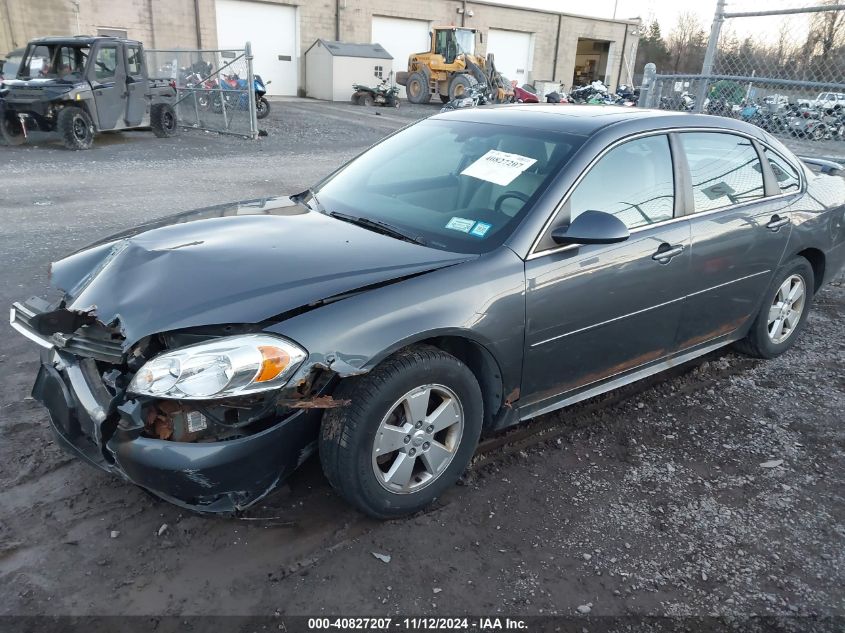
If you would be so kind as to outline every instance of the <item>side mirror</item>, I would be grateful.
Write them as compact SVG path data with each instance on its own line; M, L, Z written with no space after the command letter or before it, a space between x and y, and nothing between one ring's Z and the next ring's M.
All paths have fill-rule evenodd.
M619 218L614 215L604 212L592 210L583 212L574 219L571 224L558 227L552 231L552 238L554 242L561 245L576 244L610 244L625 241L630 235L627 227Z

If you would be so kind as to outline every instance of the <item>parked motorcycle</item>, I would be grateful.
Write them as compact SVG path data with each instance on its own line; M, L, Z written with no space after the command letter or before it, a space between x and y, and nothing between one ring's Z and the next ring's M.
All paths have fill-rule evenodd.
M838 105L833 108L826 109L822 115L822 120L829 130L830 137L834 140L845 140L845 110Z
M453 99L444 105L440 111L443 112L464 108L474 107L488 103L491 99L488 86L485 84L477 84L469 88L463 96Z
M375 105L399 108L399 88L393 84L392 79L393 73L391 72L388 77L382 79L378 85L374 88L361 84L353 84L353 88L354 92L351 99L353 104L367 106L371 106ZM377 79L380 76L375 75Z
M213 111L217 113L222 112L224 106L230 109L249 110L249 97L247 92L247 81L241 78L236 74L231 75L223 75L223 79L219 81L219 93L215 94L212 104ZM271 82L264 82L260 75L254 74L253 89L255 96L256 118L262 119L268 116L270 111L270 105L266 97L266 88Z
M820 113L810 107L800 107L792 110L792 115L788 117L788 128L790 133L795 137L818 141L830 138L830 134L827 126L821 117Z

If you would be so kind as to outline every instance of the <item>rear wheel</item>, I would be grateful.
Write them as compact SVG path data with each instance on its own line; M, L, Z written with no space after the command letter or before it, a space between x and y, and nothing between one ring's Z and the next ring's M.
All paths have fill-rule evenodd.
M23 144L26 140L20 119L17 116L7 115L0 118L0 141L6 145L15 146Z
M763 304L746 338L736 344L737 349L749 355L761 358L773 358L781 354L793 345L805 324L813 294L814 284L814 275L812 267L808 261L802 257L796 257L781 268L767 291Z
M374 99L372 95L368 93L364 93L359 99L359 104L366 107L370 107L374 105Z
M431 97L426 76L422 73L418 71L412 73L408 78L406 88L407 97L410 102L416 104L424 104L430 101Z
M156 137L165 138L175 136L178 132L178 125L176 113L171 105L167 104L156 104L152 106L150 114L150 122L152 130Z
M72 150L86 150L91 148L94 138L94 127L90 117L83 109L75 107L66 107L61 110L57 118L56 126L65 147Z
M367 375L342 382L334 397L352 401L348 406L328 410L323 419L320 442L320 457L324 472L332 485L347 501L369 515L379 518L388 518L413 513L424 508L452 485L466 468L475 450L482 426L482 404L480 388L472 372L456 358L436 348L425 346L404 350L389 358Z
M260 97L256 102L256 115L257 119L262 119L268 116L270 112L270 105L268 100L264 97Z

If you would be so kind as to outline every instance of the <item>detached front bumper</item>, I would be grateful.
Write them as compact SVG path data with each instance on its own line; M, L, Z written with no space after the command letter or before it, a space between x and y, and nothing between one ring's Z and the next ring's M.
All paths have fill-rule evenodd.
M53 429L60 444L92 465L138 485L168 501L195 511L215 513L226 513L246 508L269 493L315 449L320 414L312 410L298 410L271 427L247 437L217 442L179 442L141 437L140 404L130 401L118 407L110 400L110 394L99 380L94 362L53 350L42 352L42 364L32 392L33 397L47 408Z

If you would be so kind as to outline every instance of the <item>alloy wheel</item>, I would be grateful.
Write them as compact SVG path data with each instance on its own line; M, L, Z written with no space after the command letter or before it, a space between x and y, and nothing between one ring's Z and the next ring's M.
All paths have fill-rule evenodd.
M174 115L168 111L163 112L163 128L169 131L173 131L176 127L176 121Z
M775 296L768 315L768 334L771 341L776 344L782 343L790 337L798 326L805 307L806 297L806 286L803 278L799 275L791 275L780 286Z
M73 121L73 134L76 139L80 141L84 141L87 139L88 131L86 123L83 117L79 115L75 115Z
M431 484L444 472L452 461L459 448L464 428L464 415L463 408L456 394L449 388L437 383L418 387L408 392L395 402L381 422L375 435L372 452L372 467L377 480L384 489L397 494L414 493Z

